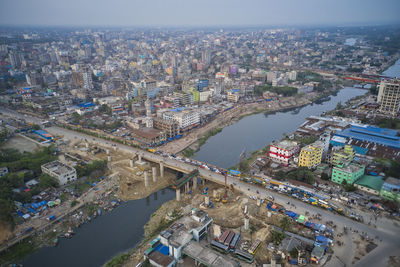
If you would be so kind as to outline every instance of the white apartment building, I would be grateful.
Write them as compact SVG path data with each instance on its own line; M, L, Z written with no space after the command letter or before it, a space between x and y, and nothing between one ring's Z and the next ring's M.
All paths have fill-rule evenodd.
M186 129L191 127L199 123L200 123L200 114L198 111L188 110L183 110L179 112L170 111L163 113L163 119L176 121L181 129Z
M47 174L55 178L59 181L60 185L63 185L76 180L77 178L77 174L75 168L69 166L57 160L42 165L41 168L42 172Z

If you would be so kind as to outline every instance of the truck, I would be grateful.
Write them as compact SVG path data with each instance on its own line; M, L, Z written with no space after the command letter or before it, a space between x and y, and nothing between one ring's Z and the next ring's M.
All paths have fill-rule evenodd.
M241 172L236 170L231 169L227 171L229 172L228 173L232 175L240 177L241 176Z
M55 220L56 218L56 216L55 215L51 215L46 219L49 221Z

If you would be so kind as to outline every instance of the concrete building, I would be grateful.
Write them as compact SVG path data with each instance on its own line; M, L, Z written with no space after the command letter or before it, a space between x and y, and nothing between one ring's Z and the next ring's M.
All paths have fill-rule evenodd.
M395 201L400 202L400 179L396 179L391 177L389 177L384 182L380 191L380 196L386 199L392 200Z
M166 112L163 113L163 119L177 122L180 129L182 130L186 130L191 128L195 126L200 123L200 115L198 111L192 110L175 109L175 110L170 111Z
M383 184L384 182L380 176L363 175L360 179L355 182L354 184L358 189L371 194L375 195L379 195Z
M274 142L273 141L270 145L269 152L269 157L273 160L281 163L286 166L288 165L289 161L294 155L298 153L299 149L299 145L297 143L293 141L284 140L278 143Z
M315 167L321 163L323 151L324 144L320 141L317 141L312 144L306 146L302 148L299 157L299 167L306 167L311 168Z
M240 97L239 92L239 90L237 89L232 89L227 92L227 100L231 102L235 102L234 103L238 102Z
M400 109L400 80L398 79L392 79L390 80L385 80L380 83L379 87L379 91L377 101L380 105L380 109L379 110L383 113L387 113L393 115L395 115L399 113Z
M153 119L153 124L154 128L164 131L167 135L167 137L173 137L179 134L180 133L179 128L179 126L177 122L172 120L168 120L160 118L159 119L158 117Z
M69 166L57 160L56 161L50 162L42 165L41 168L42 172L47 174L55 178L59 181L60 185L62 185L75 181L77 178L77 174L75 168Z
M345 180L347 184L352 184L357 181L360 177L364 175L365 168L366 167L361 165L353 163L349 163L345 164L338 164L337 166L333 167L332 172L331 181L340 184Z
M331 161L332 165L337 166L338 164L342 164L352 162L354 158L355 154L355 152L352 146L348 145L346 145L342 148L338 149L337 150L333 152L333 155Z
M209 217L207 213L197 209L193 209L191 216L186 216L180 219L169 228L166 230L161 232L158 237L150 243L150 248L145 253L145 257L149 258L150 261L153 266L170 266L171 263L179 261L184 256L183 249L191 242L199 243L199 240L206 236L213 219Z

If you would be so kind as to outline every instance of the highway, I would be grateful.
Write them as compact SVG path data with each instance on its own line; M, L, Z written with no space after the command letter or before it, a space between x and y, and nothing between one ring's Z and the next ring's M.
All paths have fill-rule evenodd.
M389 256L400 255L400 239L398 236L400 232L400 228L393 224L392 220L379 220L376 228L355 221L348 218L311 205L283 194L280 194L273 191L264 189L256 185L247 183L233 177L228 177L227 184L233 185L235 189L240 191L248 195L257 196L262 199L272 195L275 199L275 202L290 209L286 203L289 202L296 206L295 212L304 214L307 211L312 214L320 213L325 221L332 221L337 225L337 229L341 229L345 226L368 234L368 236L373 238L378 237L382 242L377 242L378 246L354 265L357 266L386 266L385 262ZM45 129L53 135L61 135L71 140L78 139L87 140L92 143L108 147L116 147L116 149L134 155L142 154L143 158L155 162L164 162L166 167L182 171L188 173L195 169L199 170L201 176L211 181L223 185L225 182L225 176L193 165L136 148L94 137L81 133L54 126ZM13 111L0 109L0 112L16 117L22 118L29 122L40 123L41 119L25 116ZM351 250L351 243L344 246L349 246Z

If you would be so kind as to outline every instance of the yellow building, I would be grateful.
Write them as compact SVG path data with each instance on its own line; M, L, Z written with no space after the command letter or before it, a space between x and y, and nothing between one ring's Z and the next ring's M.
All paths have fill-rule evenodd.
M348 163L353 161L355 154L355 152L352 146L350 145L345 145L344 148L342 148L338 151L333 152L333 154L332 165L336 166L339 164Z
M312 144L306 146L302 148L300 153L299 160L299 167L305 167L312 168L320 164L322 159L323 148L323 144L321 141L317 141Z

